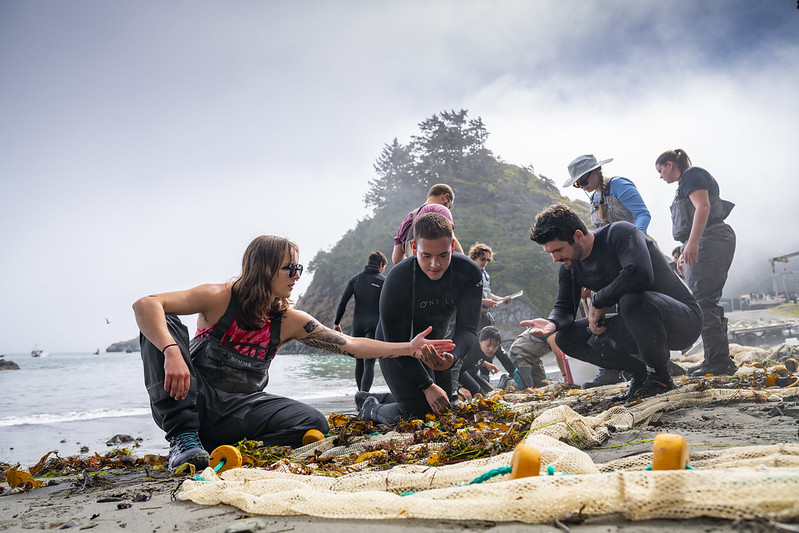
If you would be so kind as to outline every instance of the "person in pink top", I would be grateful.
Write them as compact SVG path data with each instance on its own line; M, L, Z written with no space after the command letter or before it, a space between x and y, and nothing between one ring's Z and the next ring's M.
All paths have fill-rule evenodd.
M448 184L435 184L429 189L427 201L419 207L408 213L400 225L395 236L392 256L392 260L395 265L404 259L413 255L411 243L413 236L413 223L420 216L429 212L436 212L447 218L455 226L451 211L454 205L454 191ZM453 251L463 253L463 249L457 239L453 235L454 241Z

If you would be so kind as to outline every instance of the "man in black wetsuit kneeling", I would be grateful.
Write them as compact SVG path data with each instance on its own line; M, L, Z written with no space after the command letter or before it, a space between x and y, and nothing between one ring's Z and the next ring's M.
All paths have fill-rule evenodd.
M356 400L361 418L384 424L393 424L403 419L422 418L428 413L441 413L449 409L452 386L450 366L465 356L475 341L481 305L482 277L478 266L465 255L453 251L453 229L450 220L437 213L427 213L417 218L413 225L415 255L400 262L387 275L380 298L380 318L375 339L382 340L413 338L414 332L433 326L429 338L441 339L446 335L451 316L455 313L456 319L453 337L455 348L445 355L449 364L443 363L434 369L422 363L418 364L410 357L400 357L393 361L381 360L380 369L392 393L378 394L356 393Z
M560 264L558 297L548 319L537 319L521 322L522 326L531 326L531 334L544 337L556 331L556 344L568 355L601 367L628 372L633 375L627 394L628 399L650 396L676 388L668 369L670 350L681 350L691 346L701 333L701 308L687 286L677 277L653 242L628 222L616 222L591 232L573 210L561 203L550 207L538 214L531 228L531 238ZM594 291L587 318L575 320L582 286ZM606 308L618 303L618 315L606 314Z

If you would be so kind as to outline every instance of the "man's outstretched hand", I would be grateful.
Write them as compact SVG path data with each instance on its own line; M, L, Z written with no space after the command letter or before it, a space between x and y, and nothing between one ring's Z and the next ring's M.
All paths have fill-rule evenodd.
M433 345L427 344L422 349L420 359L427 365L436 370L447 370L453 365L453 355L448 352L439 353Z
M449 352L455 348L454 342L450 339L435 339L429 340L425 338L432 330L432 325L413 338L411 342L412 356L421 359L423 358L422 349L426 346L431 346L437 352L442 354ZM448 366L443 369L450 368Z
M529 320L527 320L520 322L521 327L529 327L529 334L537 337L546 338L556 331L556 325L552 322L546 319L540 318Z

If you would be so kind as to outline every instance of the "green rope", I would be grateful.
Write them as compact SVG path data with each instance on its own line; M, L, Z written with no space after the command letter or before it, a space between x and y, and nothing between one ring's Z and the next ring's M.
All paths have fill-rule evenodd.
M626 443L610 446L600 447L592 447L589 449L598 450L607 450L617 448L621 448L627 446L649 442L653 442L654 438L650 439L646 439L633 441ZM686 443L690 446L717 446L721 447L726 446L741 446L737 443L714 443L700 442L698 443Z
M218 473L221 468L223 467L227 460L223 459L213 468L214 472ZM204 478L200 475L199 474L195 475L193 479L196 481L209 481Z
M508 474L512 471L512 467L508 466L504 467L499 467L491 470L479 476L473 480L467 483L461 484L457 486L465 486L484 482L496 476ZM414 494L419 491L412 491L401 494L402 497Z
M512 468L509 466L503 467L496 468L479 476L473 480L466 484L467 485L481 483L490 479L497 476L507 474L511 472Z
M620 448L631 445L649 442L653 442L654 438L650 439L646 439L633 441L626 443L617 445L602 447L593 447L590 449L601 450L605 450L609 449Z

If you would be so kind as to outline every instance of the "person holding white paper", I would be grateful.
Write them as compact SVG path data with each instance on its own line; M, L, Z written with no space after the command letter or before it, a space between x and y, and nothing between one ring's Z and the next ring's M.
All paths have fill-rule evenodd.
M501 302L506 305L510 304L513 298L507 297L499 297L491 292L490 281L490 276L486 270L486 266L492 261L494 254L492 248L486 244L477 242L469 249L469 257L481 268L482 282L482 298L480 318L478 325L478 331L487 326L495 326L495 319L489 310L497 307ZM490 379L489 370L484 367L480 367L480 376L488 382ZM506 355L503 348L499 345L499 352L504 356Z
M483 280L482 289L482 298L480 320L478 326L478 331L486 326L492 326L496 323L489 310L497 307L503 300L506 305L510 303L512 299L499 297L491 292L490 281L490 275L486 272L486 267L493 259L494 253L491 247L483 243L477 242L469 249L469 257L480 267Z

